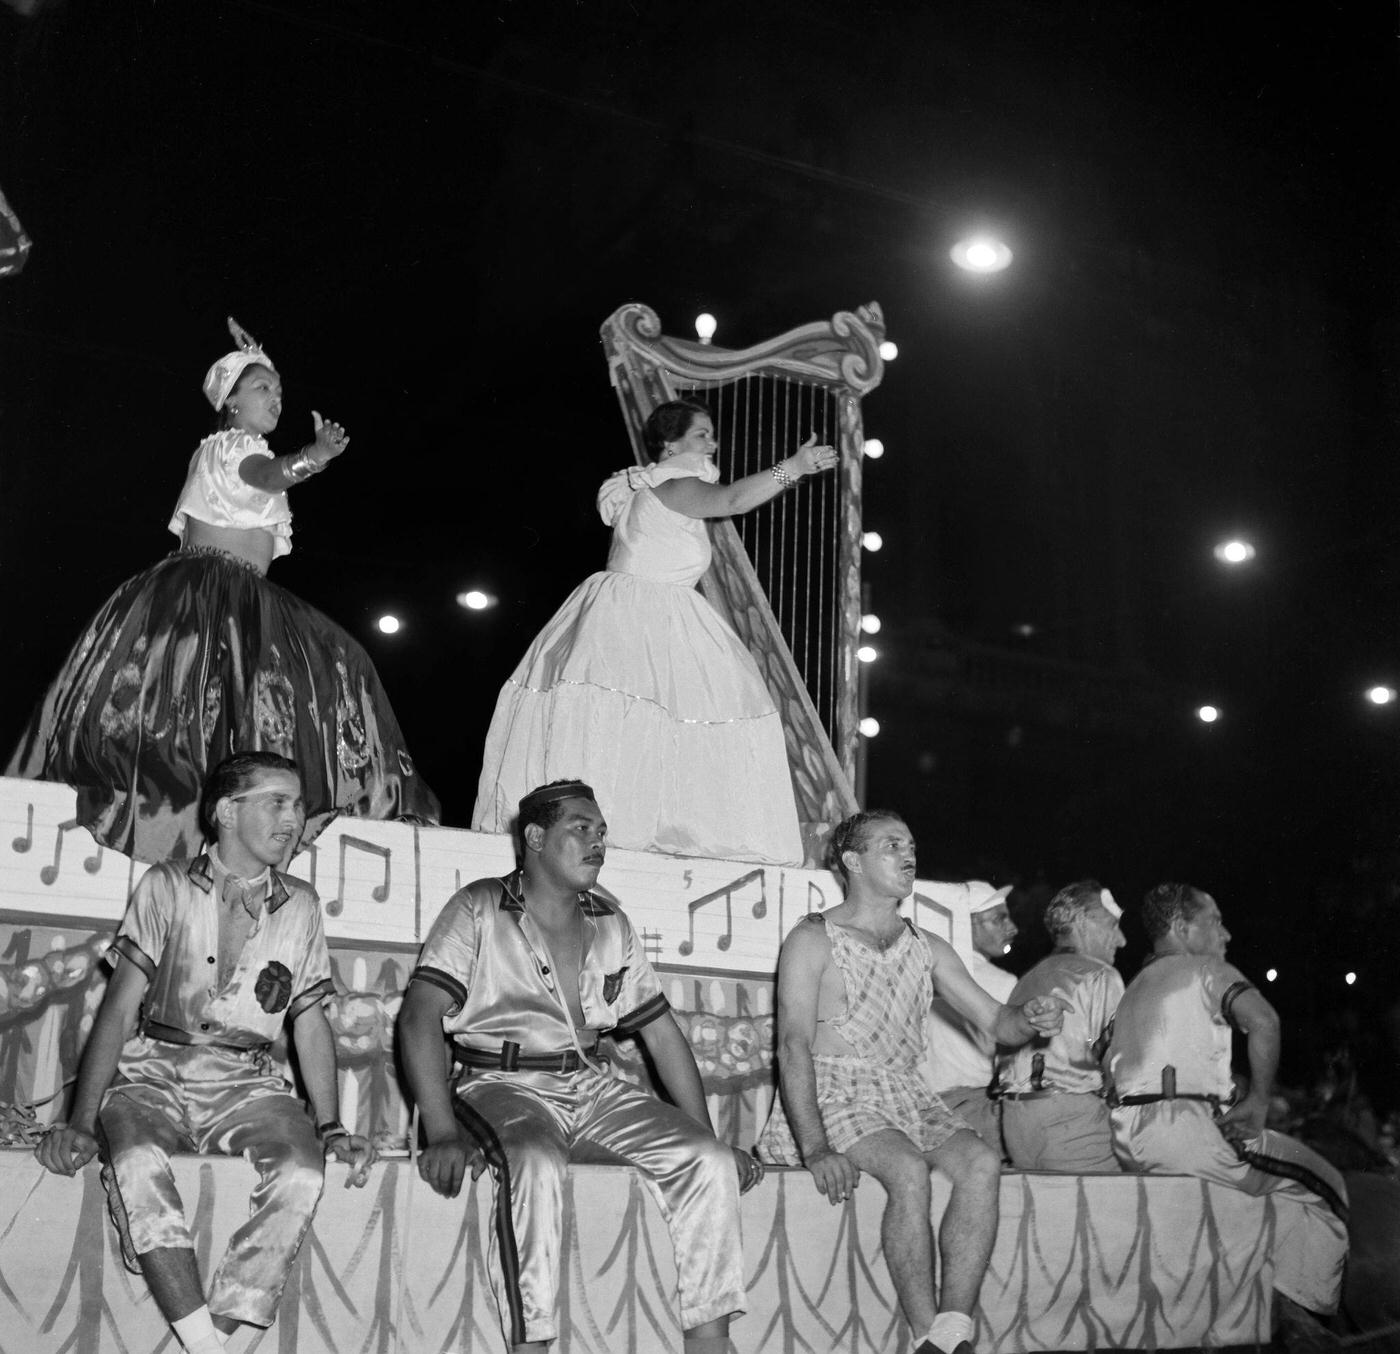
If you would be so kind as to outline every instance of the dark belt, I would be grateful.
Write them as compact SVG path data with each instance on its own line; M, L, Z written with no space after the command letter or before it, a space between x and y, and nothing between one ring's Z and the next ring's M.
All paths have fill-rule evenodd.
M266 1042L250 1045L236 1045L201 1033L188 1031L146 1019L140 1026L140 1034L149 1039L180 1046L206 1046L237 1053L260 1054L269 1051L272 1044Z
M1081 1094L1096 1095L1095 1091L1078 1093L1054 1089L1044 1089L1025 1092L1002 1092L994 1098L1001 1101L1027 1101L1040 1100L1070 1094Z
M559 1073L573 1073L588 1065L583 1054L573 1048L550 1054L520 1054L518 1042L506 1041L498 1051L459 1046L456 1051L459 1061L465 1065L477 1068L510 1071L541 1071ZM590 1057L597 1050L589 1050Z
M1148 1105L1169 1101L1191 1101L1209 1104L1218 1112L1224 1103L1218 1095L1190 1093L1177 1093L1175 1094L1144 1094L1110 1097L1109 1103L1112 1108Z

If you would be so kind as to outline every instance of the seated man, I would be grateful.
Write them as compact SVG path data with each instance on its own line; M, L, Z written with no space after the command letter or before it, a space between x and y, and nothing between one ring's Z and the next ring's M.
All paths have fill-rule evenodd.
M1280 1210L1273 1237L1274 1289L1304 1308L1328 1314L1336 1309L1347 1247L1345 1186L1339 1173L1302 1144L1264 1127L1280 1052L1279 1018L1269 1003L1225 957L1229 936L1214 898L1185 884L1165 883L1147 893L1141 915L1154 952L1127 989L1116 1014L1106 1062L1114 1148L1125 1169L1191 1174L1256 1195L1276 1194L1296 1206ZM1250 1074L1248 1094L1232 1105L1231 1038L1235 1028L1245 1034Z
M505 1335L514 1350L541 1349L557 1336L556 1296L562 1224L562 1185L569 1160L602 1150L643 1170L660 1189L675 1249L686 1354L726 1351L729 1318L744 1307L744 1276L740 1249L739 1192L759 1182L763 1167L746 1153L723 1146L713 1135L698 1069L630 922L616 907L590 891L604 862L606 824L589 786L576 782L555 782L528 794L519 804L520 867L506 878L477 880L451 897L431 930L408 988L398 1022L399 1055L420 1112L426 1146L419 1160L420 1176L438 1193L455 1198L469 1169L474 1180L488 1164L497 1178L490 1272ZM597 1052L598 1036L608 1031L639 1036L676 1105L669 1105L615 1077ZM468 1074L451 1092L444 1032Z
M1016 1168L1074 1172L1119 1171L1112 1145L1108 1109L1103 1098L1103 1078L1100 1061L1124 985L1112 961L1125 942L1118 920L1122 911L1097 881L1085 880L1061 888L1047 907L1043 919L1056 948L1018 981L1008 1001L1014 1006L1039 995L1063 997L1069 1008L1059 1033L998 1054L997 1081L1002 1110L1002 1136L1009 1159Z
M925 1043L925 1018L936 992L994 1041L1012 1045L1059 1030L1062 1004L1057 997L1038 997L1019 1008L999 1005L976 984L951 946L899 916L900 902L912 892L915 876L914 842L903 820L889 812L865 812L839 823L832 836L832 865L846 884L845 902L800 921L784 941L779 962L777 1030L781 1098L760 1141L760 1152L772 1162L805 1166L834 1205L850 1196L864 1170L881 1182L887 1197L882 1227L883 1252L918 1354L970 1354L973 1310L997 1233L1000 1157L930 1090L918 1067ZM941 1294L935 1295L930 1172L937 1168L953 1185L939 1236Z
M1001 1156L1003 1152L997 1107L988 1094L994 1068L995 1044L991 1037L941 997L936 998L928 1018L927 1051L923 1061L924 1075L939 1098ZM1011 886L995 888L983 881L970 881L967 886L973 951L967 966L973 981L997 1003L1009 1002L1016 977L993 961L1001 959L1018 932L1006 902Z
M53 1127L36 1151L42 1165L70 1176L97 1153L99 1124L109 1159L109 1202L130 1264L131 1251L159 1307L190 1354L217 1354L239 1323L267 1327L322 1192L325 1152L351 1164L351 1182L362 1186L374 1156L372 1145L340 1126L334 1038L322 1005L334 992L319 900L310 886L275 869L298 841L305 823L296 764L271 752L237 753L214 769L202 790L200 818L215 845L194 860L157 864L138 880L113 948L115 967L82 1057L70 1121ZM206 1297L168 1158L177 1151L246 1155L260 1176L248 1220L232 1237ZM274 1067L268 1047L284 1025L289 1027L313 1114Z

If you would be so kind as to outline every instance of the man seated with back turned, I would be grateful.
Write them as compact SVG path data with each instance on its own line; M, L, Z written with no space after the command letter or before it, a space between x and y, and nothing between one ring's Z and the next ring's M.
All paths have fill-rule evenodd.
M999 1053L997 1061L997 1092L1001 1103L1003 1143L1013 1167L1070 1172L1119 1171L1112 1145L1108 1108L1104 1100L1101 1059L1124 985L1112 961L1125 940L1118 921L1122 910L1096 880L1084 880L1065 886L1047 905L1043 920L1056 948L1018 981L1008 1001L1015 1006L1035 996L1056 995L1069 1003L1063 1025L1057 1033Z
M419 1159L419 1174L437 1193L455 1198L469 1169L473 1180L489 1165L497 1183L489 1270L506 1338L514 1350L537 1350L556 1338L564 1180L569 1162L621 1158L644 1172L660 1190L677 1260L680 1316L687 1354L727 1352L729 1317L743 1310L744 1280L740 1246L739 1194L762 1179L762 1164L714 1138L697 1065L630 922L615 906L591 891L604 862L606 823L588 785L569 780L534 789L519 805L520 868L505 878L477 880L455 893L434 923L408 987L398 1022L399 1054L423 1124L426 1147ZM668 1104L614 1076L596 1047L602 1032L638 1035L675 1105ZM468 1075L450 1089L445 1032Z
M831 845L833 867L846 884L845 902L799 921L784 941L779 960L777 1031L781 1098L760 1141L760 1152L773 1162L805 1166L833 1205L848 1199L864 1171L878 1179L887 1194L881 1232L883 1251L898 1298L916 1341L915 1354L971 1354L972 1315L996 1235L999 1213L1000 1157L930 1090L918 1066L925 1044L925 1018L936 991L979 1030L1010 1046L1059 1030L1063 1004L1057 997L1038 997L1018 1008L998 1004L975 983L952 946L900 916L899 905L914 890L915 846L904 820L887 811L857 813L835 828ZM951 1181L951 1195L940 1230L941 1292L935 1291L930 1172L937 1169Z
M1214 898L1188 884L1164 883L1147 892L1141 916L1154 952L1128 987L1115 1016L1106 1064L1114 1148L1125 1169L1195 1175L1257 1196L1275 1195L1296 1206L1277 1210L1273 1250L1275 1289L1287 1299L1316 1313L1336 1310L1347 1247L1347 1196L1342 1176L1316 1153L1286 1136L1264 1127L1280 1053L1280 1022L1275 1010L1225 955L1230 936ZM1248 1092L1236 1102L1231 1071L1232 1031L1245 1035L1249 1069Z
M36 1153L46 1169L70 1176L97 1153L99 1125L109 1165L104 1177L127 1263L142 1272L159 1308L189 1354L217 1354L239 1325L270 1326L294 1259L321 1197L326 1153L352 1165L348 1182L363 1186L375 1149L340 1125L334 1035L322 1006L334 994L320 902L310 886L276 869L302 836L305 816L297 764L272 752L247 752L232 756L212 770L203 788L199 816L213 844L205 855L157 864L138 880L112 949L114 968L83 1054L70 1120L51 1129ZM180 1151L244 1156L259 1174L246 1223L234 1233L206 1296L169 1157ZM273 1063L268 1047L284 1026L289 1030L312 1113Z

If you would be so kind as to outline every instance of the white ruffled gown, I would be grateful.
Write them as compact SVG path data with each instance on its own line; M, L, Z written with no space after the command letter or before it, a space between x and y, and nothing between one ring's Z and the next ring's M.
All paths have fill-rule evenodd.
M608 843L628 850L800 865L803 849L779 713L753 659L731 627L694 588L710 564L711 548L705 522L668 509L651 490L666 479L692 476L714 481L714 467L705 457L688 453L645 468L616 473L599 489L598 510L614 533L606 570L592 575L573 592L538 636L500 693L489 730L473 819L475 830L507 832L525 793L552 780L578 778L591 785L608 825Z

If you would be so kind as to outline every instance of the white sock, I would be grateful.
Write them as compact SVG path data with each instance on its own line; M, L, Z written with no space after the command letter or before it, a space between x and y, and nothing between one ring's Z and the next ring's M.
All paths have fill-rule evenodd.
M942 1312L936 1316L932 1325L924 1338L946 1354L952 1354L960 1343L971 1340L974 1324L970 1315L957 1312Z
M224 1343L213 1323L208 1307L203 1306L171 1323L176 1334L188 1354L222 1354Z

